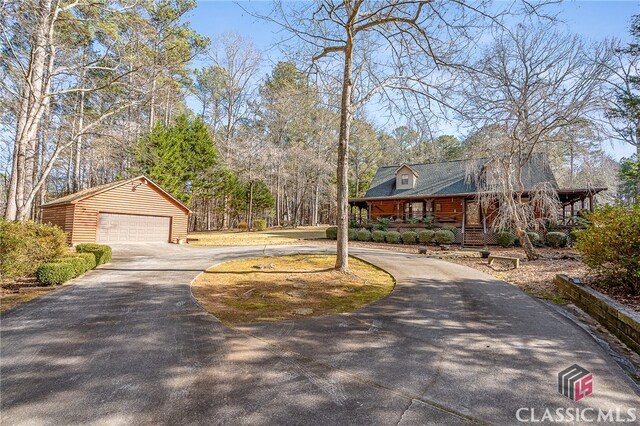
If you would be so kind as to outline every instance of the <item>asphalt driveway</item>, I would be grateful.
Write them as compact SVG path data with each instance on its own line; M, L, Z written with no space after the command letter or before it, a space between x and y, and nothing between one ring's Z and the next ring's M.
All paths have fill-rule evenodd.
M5 424L454 424L470 423L517 424L516 413L540 418L545 408L621 409L637 408L640 401L629 378L590 336L545 305L509 285L477 271L457 265L413 255L355 248L351 252L390 271L397 279L396 289L387 297L355 313L293 321L228 328L203 311L191 297L189 281L212 264L245 257L331 250L328 246L297 246L200 248L170 245L136 245L116 247L114 260L70 285L2 315L0 342L0 423ZM577 362L594 376L594 393L576 403L557 393L557 372Z

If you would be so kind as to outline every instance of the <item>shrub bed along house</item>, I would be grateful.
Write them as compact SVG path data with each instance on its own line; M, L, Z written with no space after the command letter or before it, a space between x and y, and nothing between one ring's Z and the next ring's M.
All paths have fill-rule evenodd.
M426 244L432 242L433 239L435 234L435 231L431 230L423 230L418 233L418 238L420 243Z
M387 232L385 240L389 243L393 244L397 244L401 243L401 235L399 232L395 231L391 231Z
M0 219L0 252L2 256L2 262L0 262L0 274L3 279L12 279L25 276L32 276L41 264L62 255L67 248L66 235L59 227L41 224L32 221L18 222L11 222Z
M436 231L434 235L435 241L439 244L450 244L454 242L455 240L455 234L450 230L445 229L441 229L437 231Z
M503 247L509 247L515 245L517 238L512 232L508 231L500 231L495 233L497 244Z
M386 232L382 230L376 230L372 232L372 240L376 242L385 242L386 240Z
M527 235L532 244L537 247L542 245L542 241L538 233L534 232L527 232Z
M401 234L403 244L416 244L418 240L418 236L416 232L412 231L406 231Z
M371 241L372 236L370 231L366 229L362 229L358 231L357 236L358 241L361 241L366 242Z
M546 235L546 244L553 248L565 247L567 243L567 238L565 234L561 232L548 232Z
M325 232L328 239L336 240L338 231L337 227L328 227Z

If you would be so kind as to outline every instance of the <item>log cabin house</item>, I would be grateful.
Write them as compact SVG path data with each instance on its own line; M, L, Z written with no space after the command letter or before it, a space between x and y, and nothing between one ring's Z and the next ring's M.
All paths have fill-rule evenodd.
M437 163L409 164L380 167L364 197L353 198L349 200L351 219L362 224L382 218L386 218L392 221L388 228L417 228L426 227L425 218L435 227L452 226L457 228L456 242L466 245L496 244L495 236L491 229L492 214L495 208L483 211L476 198L476 185L466 178L466 164L464 160ZM594 210L594 196L607 188L559 188L545 155L535 155L523 170L523 182L525 186L525 195L540 183L547 182L557 189L557 194L562 206L562 214L565 224L558 224L557 229L568 231L572 227L568 222L580 210Z

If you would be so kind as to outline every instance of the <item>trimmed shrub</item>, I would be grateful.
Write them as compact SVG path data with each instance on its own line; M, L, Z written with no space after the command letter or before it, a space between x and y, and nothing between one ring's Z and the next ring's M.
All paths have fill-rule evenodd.
M636 204L629 208L619 205L606 205L597 209L588 216L589 222L584 230L577 232L576 249L582 254L584 263L601 278L600 285L623 285L630 294L640 294L640 202Z
M338 231L337 227L330 227L325 230L326 235L326 238L334 240L337 240L337 235Z
M567 243L567 238L565 234L561 232L548 232L546 235L546 244L552 247L558 248L559 247L565 247Z
M56 263L66 263L70 266L74 273L73 278L84 274L88 269L86 260L81 257L77 256L69 255L71 256L66 256L58 258L53 261ZM90 255L92 253L85 253Z
M91 270L97 266L95 255L91 253L76 253L75 256L82 258L85 262L87 270Z
M450 225L446 225L441 228L443 230L447 230L453 233L455 238L458 232L458 228L457 228L454 226Z
M455 240L455 234L451 231L446 229L442 229L437 231L436 231L434 235L435 241L439 244L450 244L454 242Z
M435 233L433 230L423 230L418 233L418 238L420 243L424 243L425 244L429 243L433 240Z
M238 223L238 229L243 231L248 229L248 225L246 221L242 221Z
M372 240L376 242L385 242L387 233L385 231L381 230L376 230L372 232Z
M500 232L496 232L496 240L497 244L503 247L508 247L512 246L516 244L517 238L512 232L508 231L498 231Z
M72 264L68 262L63 261L59 262L55 262L45 263L39 266L36 271L36 278L39 283L45 285L58 285L63 283L74 277L75 272Z
M542 241L541 238L538 233L534 232L527 232L527 235L532 244L537 247L542 245Z
M76 252L81 253L90 253L94 255L96 260L96 265L104 264L110 261L112 257L112 252L111 247L106 245L94 244L78 244L76 247Z
M401 241L401 235L399 232L395 231L389 231L386 235L386 242L394 244L399 244Z
M356 241L358 238L358 230L357 230L353 228L349 228L348 231L348 240L351 241Z
M265 219L257 219L253 221L254 229L257 231L263 231L267 229L267 223Z
M357 237L358 241L366 241L364 242L371 241L372 236L371 233L371 232L366 229L360 229L357 233Z
M32 221L18 222L11 222L0 219L0 253L2 257L0 264L0 274L3 279L10 279L25 276L32 276L43 262L47 262L65 253L67 246L66 240L67 236L59 227L50 225L40 224Z
M418 239L418 236L416 232L412 231L406 231L401 234L402 240L404 244L416 244Z

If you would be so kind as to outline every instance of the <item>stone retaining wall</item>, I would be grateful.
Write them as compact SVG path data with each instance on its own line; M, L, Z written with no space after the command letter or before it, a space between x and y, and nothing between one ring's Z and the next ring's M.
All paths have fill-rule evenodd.
M574 279L562 274L558 274L554 281L559 293L591 316L636 352L640 354L640 314L624 306L605 295L597 291L582 284L579 279Z

